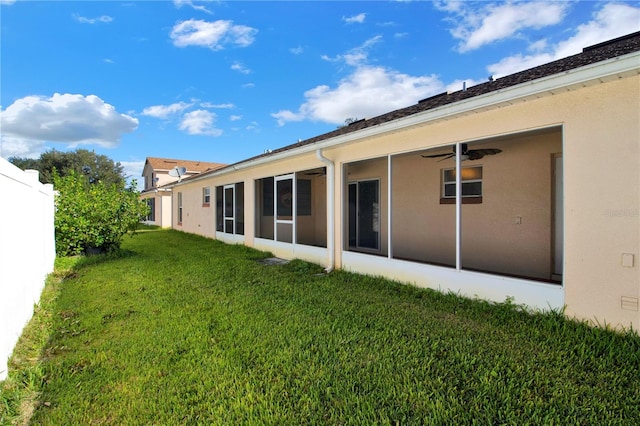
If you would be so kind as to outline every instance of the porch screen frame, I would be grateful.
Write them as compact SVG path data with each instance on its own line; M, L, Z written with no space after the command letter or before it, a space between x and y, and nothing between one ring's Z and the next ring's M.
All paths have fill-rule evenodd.
M380 207L381 201L381 178L364 178L347 182L347 212L346 216L349 224L349 232L346 239L348 249L355 249L364 253L378 253L382 251L382 217L381 219L382 212ZM377 187L377 202L378 206L377 219L377 227L376 246L375 248L360 245L360 222L359 218L360 200L360 183L369 183L371 182L375 182ZM350 209L350 190L353 184L355 187L355 230L355 245L351 245L351 221L349 207Z
M278 240L278 225L291 225L291 244L296 244L296 235L297 231L296 227L297 205L297 197L296 172L277 176L274 177L274 188L273 192L274 196L274 241L287 242ZM280 215L278 211L279 196L278 191L278 183L291 179L291 216ZM284 219L284 217L289 217L289 219ZM283 216L283 220L279 218Z
M233 235L244 235L244 215L243 211L244 207L244 182L238 182L230 184L215 186L216 202L216 232ZM242 190L237 189L242 185Z

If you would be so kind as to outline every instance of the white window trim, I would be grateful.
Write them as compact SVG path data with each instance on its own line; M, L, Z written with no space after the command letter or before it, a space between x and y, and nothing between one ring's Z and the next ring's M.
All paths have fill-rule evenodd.
M446 190L445 190L447 186L453 186L455 189L457 184L457 179L452 181L445 181L445 173L448 171L455 170L455 168L447 168L441 170L441 199L456 199L456 194L452 195L446 195ZM476 179L472 179L466 180L461 178L461 184L463 188L465 184L478 183L482 184L484 178ZM481 186L480 194L467 195L463 195L461 190L461 198L479 198L483 197L483 186ZM470 166L462 167L462 169L478 168L482 170L483 166L481 165L474 165Z
M202 188L202 202L203 206L210 206L211 200L211 190L209 186Z

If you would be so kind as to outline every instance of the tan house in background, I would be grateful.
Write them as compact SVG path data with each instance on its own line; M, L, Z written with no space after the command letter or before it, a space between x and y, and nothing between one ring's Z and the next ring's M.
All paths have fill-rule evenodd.
M300 258L326 265L327 270L338 268L387 277L420 286L498 302L508 299L535 309L563 309L568 316L610 326L640 329L640 274L638 264L640 246L640 33L585 48L582 53L459 91L437 95L409 107L359 121L333 131L232 165L211 170L164 185L172 201L172 228L267 251L284 258Z
M141 194L141 198L146 201L150 209L150 213L146 219L145 223L164 227L171 227L171 196L170 189L163 188L163 186L193 176L225 166L225 164L208 162L172 159L163 158L147 157L142 174L145 184L144 189Z

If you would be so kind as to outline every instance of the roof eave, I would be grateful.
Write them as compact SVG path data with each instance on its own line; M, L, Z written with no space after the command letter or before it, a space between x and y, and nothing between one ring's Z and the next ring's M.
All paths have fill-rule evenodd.
M252 167L314 152L319 149L325 149L413 127L425 125L462 115L497 108L506 104L523 101L528 99L554 95L558 93L627 76L640 74L640 50L632 53L598 62L494 91L410 115L324 140L307 144L253 159L242 161L209 173L204 173L185 182L176 182L165 186L172 187L230 173Z

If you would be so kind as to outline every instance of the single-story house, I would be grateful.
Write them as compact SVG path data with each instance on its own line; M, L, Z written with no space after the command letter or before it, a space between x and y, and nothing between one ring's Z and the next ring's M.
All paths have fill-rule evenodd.
M299 258L341 269L384 276L420 286L498 302L508 300L537 309L563 309L568 316L618 328L640 328L640 275L638 266L640 246L640 33L633 34L586 48L581 53L468 88L427 98L409 107L355 122L330 132L230 165L189 177L163 186L172 200L172 228L271 252L282 258Z
M227 164L197 161L151 157L147 157L144 166L142 176L144 180L144 188L141 192L141 198L146 202L149 207L149 214L143 223L160 226L166 228L171 227L171 195L169 191L162 186L193 176L225 166Z

